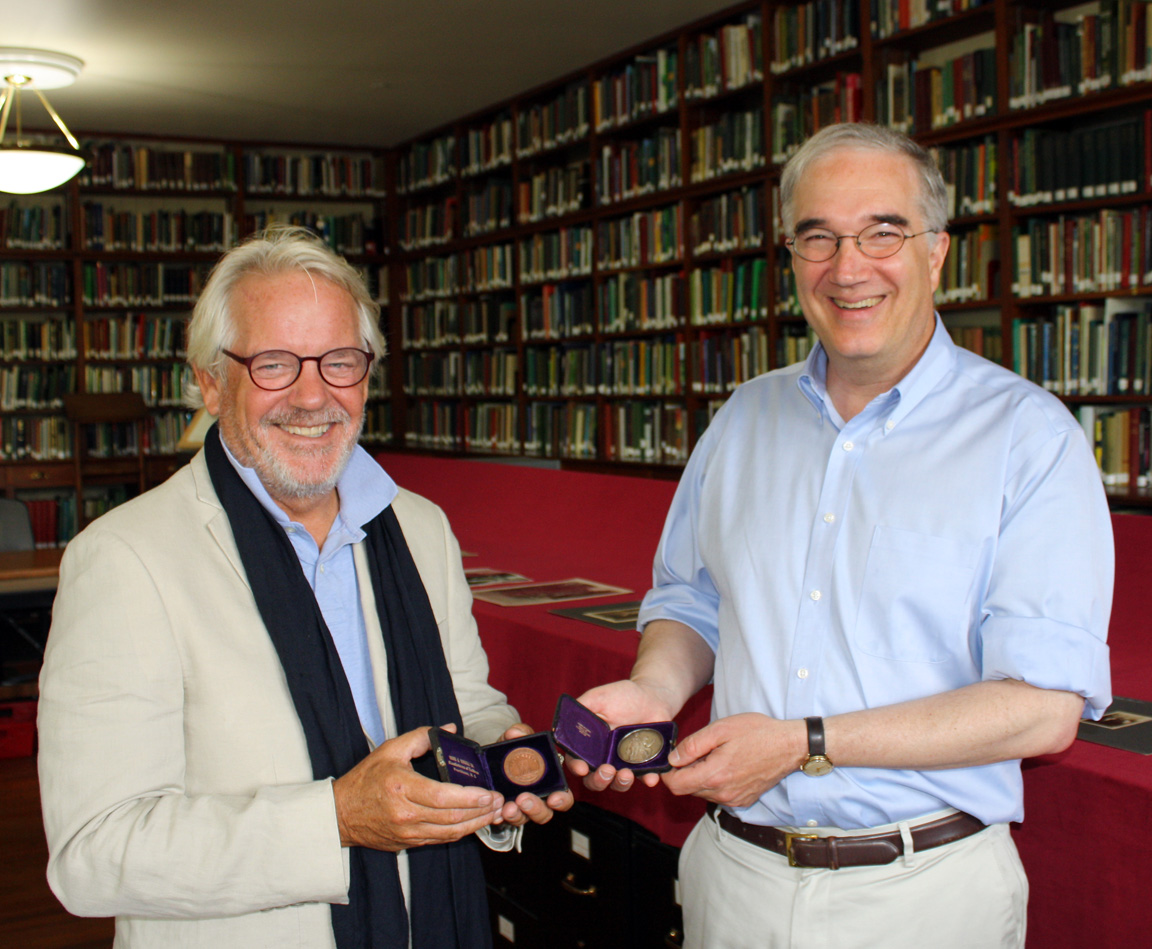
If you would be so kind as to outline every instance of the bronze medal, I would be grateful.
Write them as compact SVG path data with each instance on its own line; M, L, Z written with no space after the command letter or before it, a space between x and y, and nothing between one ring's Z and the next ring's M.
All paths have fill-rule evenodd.
M538 751L525 747L514 748L503 760L503 769L505 776L513 783L520 786L528 786L537 783L544 775L546 771L545 759Z

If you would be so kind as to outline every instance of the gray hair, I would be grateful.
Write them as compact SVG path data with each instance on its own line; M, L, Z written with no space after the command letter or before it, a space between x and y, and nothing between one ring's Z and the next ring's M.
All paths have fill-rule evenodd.
M360 336L375 356L374 369L378 369L387 348L379 327L380 307L371 297L362 275L309 230L298 226L273 225L254 235L227 253L216 263L196 303L187 330L187 359L189 366L205 371L222 382L225 377L225 357L222 351L235 343L236 329L230 307L233 292L240 281L250 275L271 275L300 271L326 280L351 295L358 314ZM184 389L184 402L192 408L203 406L202 392L188 372Z
M796 186L811 165L837 149L869 149L904 156L911 161L921 183L919 201L925 228L934 231L946 231L948 221L948 201L945 183L935 159L923 148L904 134L880 125L864 123L841 123L825 127L805 141L784 167L780 182L780 199L781 217L785 232L790 235L795 224L793 204Z

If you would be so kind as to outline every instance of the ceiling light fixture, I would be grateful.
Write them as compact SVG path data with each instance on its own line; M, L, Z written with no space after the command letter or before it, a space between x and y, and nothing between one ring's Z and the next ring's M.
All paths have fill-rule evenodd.
M77 141L41 91L71 85L83 66L83 61L70 55L44 50L0 46L0 75L3 79L0 102L0 191L19 194L37 193L54 189L69 181L83 169L86 161ZM21 97L25 89L34 92L66 139L69 145L37 143L23 134ZM14 140L7 144L4 139L13 107L16 115Z

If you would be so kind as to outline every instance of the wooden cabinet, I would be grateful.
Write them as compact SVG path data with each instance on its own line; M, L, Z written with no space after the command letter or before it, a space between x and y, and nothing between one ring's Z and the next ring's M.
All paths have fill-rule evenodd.
M662 842L654 835L638 828L634 835L633 856L636 878L636 900L635 905L637 945L663 949L678 949L683 943L683 923L679 894L678 869L679 849Z
M676 849L659 844L651 834L627 818L579 801L570 812L557 814L548 824L526 828L522 854L485 852L484 861L488 883L494 943L498 946L580 949L660 949L677 944L678 918L674 902Z
M8 495L17 490L28 489L70 487L73 483L74 478L72 465L65 462L42 462L20 465L8 465L0 466L0 472L3 476L4 493Z

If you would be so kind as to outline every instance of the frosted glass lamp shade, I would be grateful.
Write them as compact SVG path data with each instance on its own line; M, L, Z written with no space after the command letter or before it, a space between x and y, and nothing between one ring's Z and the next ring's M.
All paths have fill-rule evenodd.
M79 152L63 147L39 146L0 146L0 191L17 194L28 194L49 191L62 185L77 175L85 167L85 159Z

